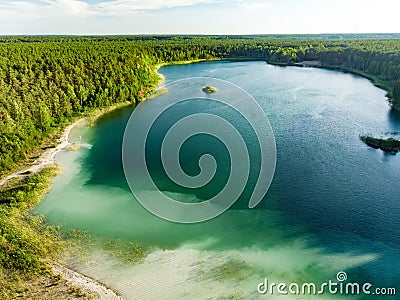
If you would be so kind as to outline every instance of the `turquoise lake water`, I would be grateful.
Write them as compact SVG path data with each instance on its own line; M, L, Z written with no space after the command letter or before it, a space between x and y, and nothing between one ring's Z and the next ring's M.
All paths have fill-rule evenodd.
M275 176L269 191L262 203L254 209L247 208L248 197L256 179L257 167L252 169L248 185L237 203L222 215L212 220L197 224L176 224L158 218L148 212L134 199L125 180L121 159L121 147L125 126L134 108L126 108L106 114L94 128L79 128L73 131L71 139L82 146L79 151L64 152L57 157L64 170L49 193L36 209L37 213L44 214L51 224L61 224L64 229L79 228L106 239L130 241L156 249L193 249L206 252L221 253L235 251L250 261L248 252L259 254L251 263L253 270L248 283L235 282L238 289L243 285L244 294L255 297L256 279L274 269L284 270L279 278L288 278L283 272L292 272L291 279L322 281L335 278L337 272L345 270L352 282L371 282L375 286L400 288L400 155L391 155L368 147L360 141L359 135L369 133L378 135L388 132L400 132L400 114L390 110L383 90L374 87L368 80L353 75L319 69L269 66L263 62L214 62L163 67L160 71L166 78L167 83L180 79L202 76L226 80L238 85L252 95L266 113L274 132L277 148L277 162ZM255 136L237 116L225 108L206 102L193 100L164 116L155 128L149 146L150 168L159 187L178 200L187 202L206 199L216 193L226 181L229 164L226 150L217 140L204 136L193 139L182 148L181 160L184 170L191 175L198 173L198 157L209 150L217 158L219 170L213 184L196 191L174 186L159 169L161 163L157 156L160 149L160 140L168 127L185 113L218 111L232 119L251 145ZM149 108L158 106L156 98L145 103ZM249 154L254 161L260 158L255 151ZM113 280L105 277L108 285L113 286ZM248 286L254 286L254 291L248 291Z

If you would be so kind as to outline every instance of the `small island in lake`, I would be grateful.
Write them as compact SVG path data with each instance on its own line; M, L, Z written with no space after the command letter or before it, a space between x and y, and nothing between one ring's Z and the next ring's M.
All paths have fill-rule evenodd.
M215 87L211 86L207 86L203 88L202 87L202 91L206 93L215 93L219 90Z
M396 139L392 138L385 139L381 138L376 138L368 136L361 136L360 139L366 144L371 147L376 149L380 149L383 151L387 152L396 153L400 151L400 141Z

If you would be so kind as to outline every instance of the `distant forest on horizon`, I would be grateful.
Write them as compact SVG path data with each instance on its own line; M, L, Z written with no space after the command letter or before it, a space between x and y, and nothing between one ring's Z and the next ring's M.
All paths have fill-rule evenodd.
M14 42L18 41L22 42L45 41L64 41L65 39L86 40L104 40L105 38L109 41L114 40L152 40L166 40L199 39L215 39L219 40L230 39L253 40L264 39L277 39L300 40L319 40L364 39L400 39L400 33L332 33L328 34L260 34L238 35L229 35L217 34L219 35L207 34L134 34L130 35L122 34L98 35L97 34L79 35L58 34L28 35L0 35L0 42Z

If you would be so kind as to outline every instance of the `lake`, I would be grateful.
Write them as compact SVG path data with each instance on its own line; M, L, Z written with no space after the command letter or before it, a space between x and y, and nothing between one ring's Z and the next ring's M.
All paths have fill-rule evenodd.
M272 66L262 62L214 62L162 67L160 71L168 82L191 77L211 77L228 81L239 86L252 95L267 115L275 135L277 151L277 160L275 176L266 197L255 209L248 209L247 204L252 185L247 185L241 197L229 210L212 220L195 224L177 224L156 217L143 208L133 196L126 182L121 161L121 148L125 127L134 108L124 108L103 116L95 127L76 128L70 138L80 145L80 150L60 153L57 158L64 170L35 212L45 215L50 224L61 224L64 231L78 227L103 241L133 242L145 247L148 254L139 264L126 264L97 245L90 248L85 265L77 257L68 259L72 267L109 285L128 299L193 299L193 295L200 299L233 297L258 298L257 285L266 278L276 282L325 282L335 280L337 272L346 271L349 282L370 282L376 287L400 287L400 157L367 147L359 138L360 134L380 134L390 132L400 132L400 114L390 110L384 91L375 87L366 79L349 74L320 69ZM182 147L181 162L188 174L196 174L198 157L210 148L219 162L220 172L216 174L216 183L199 190L189 190L174 186L162 172L154 176L158 186L176 199L184 202L199 201L213 195L226 180L229 161L226 157L226 150L218 141L206 136L200 136ZM231 120L236 118L234 114L206 101L192 100L164 117L155 128L148 154L157 157L160 149L158 138L162 138L165 128L180 118L180 114L201 111L225 113ZM160 99L156 98L143 103L151 109ZM149 169L157 170L161 162L154 158ZM245 124L238 120L236 124L246 134ZM250 153L250 158L257 160L259 156ZM322 294L319 299L334 297ZM248 133L249 144L253 136Z

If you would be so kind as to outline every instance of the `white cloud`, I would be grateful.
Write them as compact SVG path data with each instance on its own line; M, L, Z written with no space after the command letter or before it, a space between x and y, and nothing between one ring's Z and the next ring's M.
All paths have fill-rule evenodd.
M399 32L400 28L397 15L400 8L399 0L341 0L332 1L322 0L169 0L0 0L0 34L129 34L152 33L198 33L239 34L262 33L308 33L345 32L354 33L355 29L359 32ZM337 22L338 15L342 21ZM180 9L168 9L178 7ZM217 3L216 5L206 3Z
M101 2L92 6L95 10L102 14L108 15L113 14L123 14L131 12L138 12L148 10L153 10L165 8L169 8L195 5L195 4L219 2L219 0L167 0L169 1L161 0L151 0L153 1L145 0L115 0L111 1Z
M235 0L235 1L240 7L245 9L249 11L259 11L264 10L269 7L270 7L270 4L265 2L257 2L246 0Z
M71 16L84 17L96 15L99 16L114 16L125 15L150 10L187 6L191 6L197 4L219 2L222 0L113 0L91 3L80 0L42 0L27 2L29 1L6 1L0 0L0 19L8 19L16 17L32 18L65 17Z
M89 4L83 1L75 0L43 0L44 3L48 5L44 7L51 13L52 12L59 14L76 15L80 15L85 16L90 15L94 13L95 12L91 9Z
M259 2L255 2L251 3L241 2L240 5L241 6L246 9L252 11L258 11L263 10L269 7L269 4L267 3Z
M97 13L91 9L89 4L83 1L75 0L44 0L35 2L21 1L8 1L7 4L0 4L0 18L2 19L19 18L30 19L54 17L71 16L83 16L83 17L95 14Z

